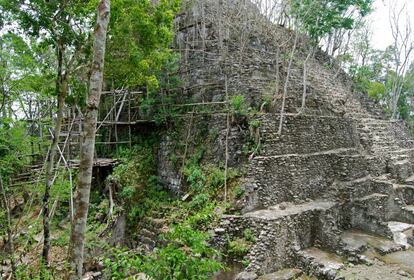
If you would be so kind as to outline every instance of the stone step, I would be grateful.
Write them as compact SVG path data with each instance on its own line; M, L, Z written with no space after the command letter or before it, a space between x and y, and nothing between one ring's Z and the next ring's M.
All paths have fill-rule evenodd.
M248 172L248 177L254 178L255 198L256 207L267 207L285 201L301 202L322 197L327 192L334 181L349 181L372 174L377 175L381 174L385 168L385 161L382 162L383 165L370 163L377 163L377 159L367 157L358 153L357 149L352 148L350 149L338 149L306 154L294 154L275 156L262 156L256 157L250 161Z
M402 269L400 265L395 265L388 261L386 262L380 261L376 258L368 259L368 263L359 264L355 265L350 265L341 270L337 275L335 279L346 280L406 280L413 279L407 271ZM404 252L397 252L392 254L406 253ZM398 255L396 258L399 259ZM410 264L409 260L407 263Z
M411 241L412 243L413 237L414 225L395 221L392 221L388 222L388 227L391 232L392 233L394 242L406 248L408 248L412 246Z
M267 221L277 220L289 216L299 215L310 212L315 211L325 211L334 207L336 203L330 201L317 200L301 204L286 203L282 203L274 206L269 207L268 209L260 210L249 212L242 216L252 218L263 220L269 220Z
M391 145L393 146L377 146L373 147L372 152L375 153L382 153L387 155L392 156L396 154L412 153L414 150L413 148L405 148L395 145Z
M379 235L386 236L390 233L385 223L387 220L387 213L389 200L389 196L385 194L379 193L373 193L356 199L352 201L349 207L349 217L351 226L367 232L374 232Z
M263 141L260 151L260 155L264 157L275 156L294 155L292 154L301 155L306 155L314 153L319 153L325 151L340 150L344 151L347 149L355 149L356 143L348 142L350 143L335 143L329 142L333 140L326 140L323 143L321 139L319 139L319 143L317 139L308 139L308 142L307 142L301 146L296 146L287 142L282 142L275 139L262 139Z
M408 159L399 160L394 162L395 165L400 165L411 164L410 160L407 158Z
M411 157L407 154L394 154L396 155L392 155L390 158L391 160L398 161L406 160L410 158Z
M389 137L393 137L395 136L393 131L389 130L389 124L381 126L369 126L367 127L373 137L374 138L378 138Z
M168 212L163 209L159 208L155 209L157 210L152 210L150 215L154 218L157 219L164 219L166 216Z
M414 213L414 205L408 205L404 207L406 210Z
M396 122L394 121L381 119L369 117L361 120L362 121L360 125L362 126L366 126L378 124L388 124Z
M408 159L403 159L405 160L394 161L389 164L390 171L393 177L399 181L402 182L409 178L413 175L413 170L411 161Z
M369 175L352 181L342 183L347 189L347 194L351 203L355 202L360 205L359 201L364 201L378 197L378 198L382 197L387 198L387 194L393 190L393 183L389 181L389 178L384 175L380 177L373 177Z
M159 232L162 228L164 226L168 224L168 220L166 219L157 218L151 217L145 217L144 220L145 227L150 231L155 232Z
M358 198L355 199L354 202L365 202L373 200L381 200L385 198L388 198L388 195L379 193L374 193Z
M153 218L149 218L151 217L147 218L148 220L152 225L157 227L161 227L169 221L167 219Z
M348 255L357 255L361 254L369 248L373 249L382 255L402 250L406 247L401 245L394 242L393 240L357 229L352 229L346 231L341 234L341 243L343 244L341 249Z
M370 139L373 141L373 145L394 145L395 143L396 142L394 137L390 136L384 136L378 137L380 136L375 136Z
M373 142L373 144L377 145L388 144L386 145L390 144L395 143L395 137L391 135L375 135L371 138Z
M414 152L414 148L402 148L398 146L395 146L399 148L395 149L394 149L390 151L389 150L389 154L395 155L398 154L406 154L411 155L409 154Z
M414 185L414 175L411 176L405 180L406 183L412 185Z
M371 138L372 144L373 146L378 147L382 145L387 146L397 147L401 147L398 143L394 137L382 137L380 138Z
M344 115L347 117L358 120L373 119L375 119L375 116L373 116L367 113L352 112L348 112ZM379 118L378 120L380 120Z
M410 185L395 184L394 183L393 188L398 197L401 201L403 204L408 205L414 204L414 186ZM414 181L414 175L413 175L405 180L407 181L405 182L412 180Z
M303 273L302 270L293 268L286 268L273 273L268 274L260 276L257 280L295 280L302 279L299 277L301 277Z
M400 215L400 220L402 220L406 222L413 223L414 225L414 205L406 205L401 207L402 213Z
M318 277L318 279L336 279L336 275L340 269L342 269L345 265L345 259L339 256L334 253L331 253L315 247L310 248L306 249L297 252L300 265L305 268L307 272Z
M156 246L156 244L155 240L152 239L145 236L141 236L139 239L142 245L144 245L148 251L152 251Z
M157 237L157 233L154 232L145 228L143 228L142 230L141 228L140 235L143 236L153 239Z
M268 156L261 156L255 157L256 160L267 159L275 159L287 157L310 157L324 155L335 154L339 154L348 155L346 154L353 155L357 155L356 152L359 151L355 148L337 148L339 149L334 149L323 151L316 152L312 153L302 154L287 154Z

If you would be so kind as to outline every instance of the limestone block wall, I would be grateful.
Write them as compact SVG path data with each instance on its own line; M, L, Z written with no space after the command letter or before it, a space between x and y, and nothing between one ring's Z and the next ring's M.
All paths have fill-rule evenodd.
M357 131L355 122L351 119L339 117L327 117L308 115L286 115L281 136L277 133L280 117L278 116L267 115L260 118L260 128L262 147L262 153L268 156L274 155L291 154L304 154L337 149L352 148L358 149L360 145L359 135Z
M182 187L181 176L173 162L172 157L174 153L175 148L173 139L169 135L165 135L160 142L159 147L157 153L157 175L159 180L167 189L171 191L172 194L179 195L182 193Z
M306 107L300 111L303 88L303 60L307 53L306 40L301 41L294 58L289 80L282 134L277 134L282 103L283 84L287 75L287 58L290 57L292 33L285 29L263 21L254 9L243 1L199 1L177 20L177 45L182 55L183 93L198 101L224 101L226 96L243 95L250 107L261 108L264 102L274 98L276 105L272 114L262 112L258 114L261 150L259 155L252 155L246 165L241 156L242 145L248 139L246 124L233 124L230 131L231 162L248 169L243 187L244 193L242 215L224 216L214 238L223 247L229 238L242 237L243 229L250 228L258 239L246 257L250 262L248 269L262 274L295 264L297 251L308 247L317 246L334 251L341 247L339 236L345 229L356 228L390 237L387 222L394 221L414 223L414 214L403 207L414 206L414 189L405 184L414 185L414 144L405 125L394 121L389 121L380 106L361 93L353 92L352 80L338 67L325 64L332 60L320 51L309 61L306 83ZM208 156L210 160L223 161L225 126L222 118L210 118L204 124L214 143ZM282 41L288 43L280 48ZM200 122L196 126L201 127L204 123Z
M374 181L371 176L367 176L367 177L346 183L344 184L343 188L343 192L341 197L349 201L353 201L362 197L368 196L376 193L383 194L387 194L393 191L393 187L390 183L378 181Z
M182 168L191 158L197 151L203 150L202 162L214 165L217 167L223 166L225 161L227 121L226 114L209 115L205 114L195 114L191 117L185 118L176 124L172 129L167 129L163 134L159 146L157 156L157 173L160 181L172 194L179 195L183 195L186 190L186 182L182 175ZM246 156L243 152L243 148L246 144L250 136L247 128L239 125L230 123L227 143L228 149L228 167L242 170L245 168Z
M372 158L367 160L364 156L357 154L355 149L346 149L342 150L302 155L287 155L268 157L256 157L249 165L248 177L255 178L256 189L255 191L257 207L267 207L285 201L303 201L307 199L312 199L320 197L329 192L329 189L335 181L348 181L367 176L370 174L377 175L385 172L386 164L379 159ZM246 204L250 203L247 196ZM377 163L372 165L372 160ZM250 210L252 205L248 205Z
M294 215L283 216L266 219L261 219L259 214L253 214L249 217L235 216L225 216L222 220L218 232L215 237L215 243L224 247L228 238L233 239L237 237L242 237L243 229L247 228L251 229L256 238L256 242L251 249L248 256L249 264L247 270L263 274L294 265L296 261L296 252L302 248L306 248L315 243L328 240L328 245L335 249L338 245L339 240L338 230L341 226L336 223L339 221L339 207L335 206L324 210L318 209L311 209L307 211L298 212Z
M291 50L292 44L285 38L294 37L294 33L267 21L249 1L193 1L185 12L176 18L176 48L181 53L180 74L183 84L183 94L193 98L198 101L222 101L226 98L224 92L227 87L228 96L243 95L248 102L255 107L259 107L264 99L274 96L280 98L286 74L287 60L285 54ZM296 71L297 75L292 74L292 78L289 84L289 93L294 94L300 86L301 65L292 68L292 73ZM301 37L298 44L304 46ZM298 100L296 93L293 99ZM295 53L301 53L300 49ZM275 32L276 28L280 32Z

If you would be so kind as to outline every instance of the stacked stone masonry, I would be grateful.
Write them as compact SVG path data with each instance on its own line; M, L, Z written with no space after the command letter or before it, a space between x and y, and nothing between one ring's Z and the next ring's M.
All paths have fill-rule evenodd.
M257 240L246 256L249 264L238 279L294 279L290 278L270 278L276 275L294 275L295 279L301 272L314 275L319 279L414 279L414 270L408 264L414 262L413 240L414 218L414 143L405 124L388 118L379 106L362 93L353 92L351 79L335 66L327 65L332 60L319 50L308 64L306 107L301 109L303 89L303 62L309 48L302 37L294 57L289 79L282 133L278 134L283 95L283 87L288 73L287 62L292 46L292 32L267 21L249 1L240 0L214 1L192 1L186 12L177 17L177 47L182 55L182 75L185 94L200 102L224 101L227 96L242 95L251 106L260 107L269 97L276 100L275 110L271 112L261 111L258 117L261 147L260 154L249 159L240 215L224 215L214 237L216 244L224 246L229 238L241 237L244 229L251 229ZM216 157L222 158L225 127L221 118L221 125L217 125ZM229 134L236 144L239 131L234 124ZM240 153L240 147L230 151L230 158L238 158L234 153ZM356 272L362 278L351 278ZM241 164L241 160L234 160L234 165Z

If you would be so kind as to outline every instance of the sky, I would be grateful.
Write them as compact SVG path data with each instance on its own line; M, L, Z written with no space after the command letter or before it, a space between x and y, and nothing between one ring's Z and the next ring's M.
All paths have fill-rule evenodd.
M392 43L392 35L390 27L389 16L389 0L376 0L374 3L374 10L369 19L371 24L371 28L373 33L372 40L372 46L377 49L381 49L383 50ZM414 28L414 0L395 0L400 7L406 3L408 10L409 14L411 15L413 27Z

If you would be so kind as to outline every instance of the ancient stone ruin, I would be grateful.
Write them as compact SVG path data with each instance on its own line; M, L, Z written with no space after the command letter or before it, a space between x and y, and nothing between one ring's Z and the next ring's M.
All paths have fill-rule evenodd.
M270 23L250 1L199 1L189 4L188 10L177 18L177 47L182 55L181 73L184 83L184 93L199 102L223 102L236 95L243 95L250 105L261 109L255 118L260 124L257 133L262 149L245 163L239 159L241 147L246 138L245 131L236 122L231 124L229 166L248 164L247 177L243 185L244 195L240 203L240 213L224 216L214 236L216 244L224 244L228 237L240 236L245 228L251 229L257 238L247 257L249 264L238 279L293 279L302 273L315 275L318 279L414 279L414 252L410 248L414 243L414 174L413 170L414 152L413 141L404 123L390 120L379 106L362 93L353 92L351 79L320 50L309 63L307 82L306 108L300 111L303 88L303 63L308 47L306 38L300 38L289 73L282 133L278 133L285 82L287 78L289 55L292 51L294 33L283 27ZM226 128L226 116L217 114L209 119L208 131L219 131L211 147L217 147L212 156L218 161L223 159L223 138ZM174 189L179 188L179 179L169 172L168 166L162 166L162 172ZM274 100L276 109L267 109L266 100Z

